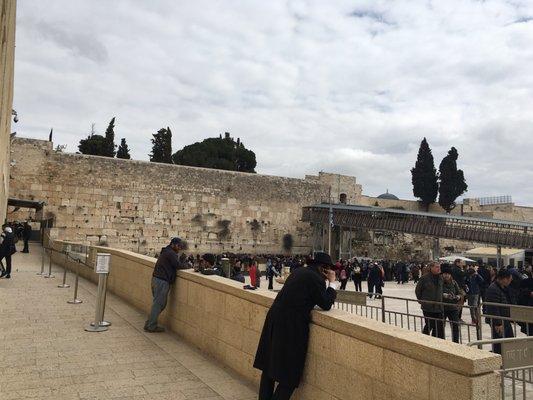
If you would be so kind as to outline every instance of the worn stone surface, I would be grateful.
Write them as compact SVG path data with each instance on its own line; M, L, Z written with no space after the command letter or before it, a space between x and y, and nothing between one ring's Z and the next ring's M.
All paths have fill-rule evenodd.
M34 274L41 268L37 249L32 245L30 254L17 253L14 258L14 271L10 280L0 279L2 298L0 305L0 400L31 398L42 400L53 399L136 399L140 400L159 399L251 400L257 397L255 389L229 369L172 334L147 334L141 330L147 316L110 293L107 297L106 318L112 322L110 330L100 333L88 333L83 329L94 317L95 284L85 280L81 281L79 296L84 302L76 306L65 303L72 295L72 289L59 289L61 271L54 265L56 279L45 279ZM71 284L72 277L69 273L68 280Z
M10 150L12 127L11 123L12 119L14 72L15 48L16 3L16 0L0 0L0 105L0 220L4 221L6 216L9 181Z

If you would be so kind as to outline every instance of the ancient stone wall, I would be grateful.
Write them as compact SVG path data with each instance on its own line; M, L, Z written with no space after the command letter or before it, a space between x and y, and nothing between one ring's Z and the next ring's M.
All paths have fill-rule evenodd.
M56 217L53 235L79 242L102 243L146 254L154 254L174 236L184 237L190 244L190 252L243 252L247 253L282 252L282 235L289 233L293 236L295 245L293 252L308 251L311 241L309 224L300 222L302 206L319 202L329 195L329 187L321 182L172 165L55 152L50 142L27 139L16 139L13 143L13 161L11 191L13 197L47 202L45 213ZM24 219L22 214L10 214L10 219Z
M11 117L13 94L14 65L16 11L16 0L0 0L0 221L4 222L6 215L7 203L7 199L9 191L9 164L11 124L12 116Z

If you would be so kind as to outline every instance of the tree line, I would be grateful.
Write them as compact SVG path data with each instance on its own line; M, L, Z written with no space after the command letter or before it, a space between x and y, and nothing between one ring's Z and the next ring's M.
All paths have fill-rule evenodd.
M442 160L439 166L439 172L437 173L434 163L433 155L426 138L423 138L419 150L415 167L411 169L413 190L413 193L428 210L430 205L436 201L438 196L438 204L448 213L455 208L457 198L467 191L468 187L466 183L463 171L457 168L458 153L456 147L451 147L446 156Z
M246 148L239 138L235 139L231 137L229 132L224 132L224 138L221 134L217 137L210 138L186 146L174 153L172 151L172 132L169 126L158 130L151 138L152 147L149 157L151 162L163 163L201 167L244 172L255 173L256 157L254 152ZM125 138L122 138L118 149L115 143L115 135L114 131L116 119L114 116L109 123L104 136L96 134L93 125L87 138L80 140L78 147L79 153L93 155L131 159L130 151Z

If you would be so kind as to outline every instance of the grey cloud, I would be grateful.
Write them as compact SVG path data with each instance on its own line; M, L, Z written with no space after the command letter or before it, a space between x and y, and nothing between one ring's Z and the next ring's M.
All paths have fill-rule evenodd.
M311 1L227 2L199 1L175 3L169 0L156 0L152 2L59 0L46 2L18 2L15 98L15 107L22 117L16 128L18 135L45 138L53 125L56 144L68 144L68 151L76 151L79 139L86 135L93 121L102 132L112 116L117 116L116 137L126 137L134 158L148 159L151 134L164 125L173 128L175 149L228 130L257 153L259 173L298 177L324 170L355 175L367 194L380 194L387 188L402 198L412 198L410 174L421 138L427 136L437 165L452 145L459 149L459 165L465 172L469 186L468 196L512 194L518 203L533 204L532 173L527 145L533 135L530 112L525 105L533 103L533 77L529 71L533 56L531 23L505 24L533 14L533 6L521 1L518 8L504 0L481 2L458 0L431 2L371 0L359 0L354 15L353 1L323 2Z
M74 32L66 30L43 21L34 22L34 27L39 34L45 39L55 42L59 46L71 51L74 56L80 56L98 63L105 63L109 57L105 45L98 39L94 33L92 34L81 32Z

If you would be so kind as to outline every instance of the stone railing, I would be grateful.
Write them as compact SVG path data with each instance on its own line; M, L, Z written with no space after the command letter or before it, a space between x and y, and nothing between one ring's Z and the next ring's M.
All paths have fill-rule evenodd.
M442 399L500 399L499 378L495 372L501 364L500 356L409 331L337 310L327 312L313 311L309 348L303 382L294 397L301 400L405 399L413 400ZM171 291L167 308L162 315L161 322L189 342L237 372L246 379L257 384L261 373L252 366L261 330L267 311L276 293L260 290L252 292L243 290L242 284L216 276L206 276L187 270L179 272L177 280ZM93 247L97 251L112 253L111 270L108 280L108 290L148 314L152 302L150 285L155 259L119 249ZM94 281L96 277L89 268L82 268L82 275ZM64 265L66 258L55 252L55 262ZM54 246L59 248L63 242L56 241Z

